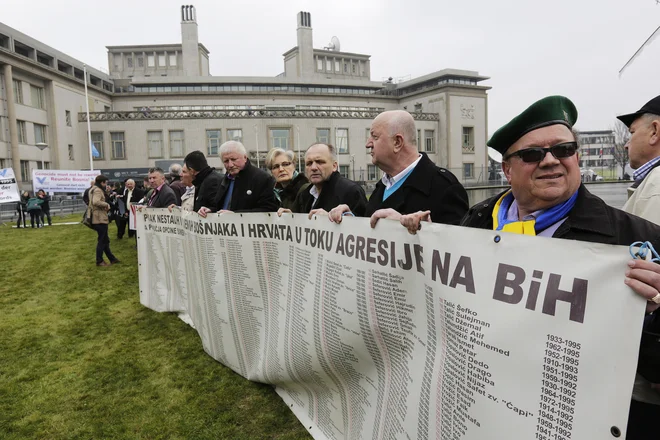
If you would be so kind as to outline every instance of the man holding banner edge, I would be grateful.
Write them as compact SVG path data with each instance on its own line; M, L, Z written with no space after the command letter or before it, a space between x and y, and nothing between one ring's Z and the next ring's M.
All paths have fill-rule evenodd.
M591 194L581 183L577 150L577 135L572 131L578 114L574 104L564 96L550 96L536 102L495 132L487 144L503 154L502 168L512 188L472 207L461 222L463 226L529 235L569 239L588 242L629 246L636 241L649 242L660 250L660 227L643 219L608 206L599 198ZM646 314L654 313L660 305L660 265L648 261L631 260L625 273L624 282L647 301ZM641 407L634 402L630 410L627 440L657 439L657 422L660 418L660 406L650 405ZM412 233L416 233L423 221L429 221L430 211L420 211L416 213L402 216L400 222ZM637 368L660 372L660 365L643 365L641 361ZM654 350L650 357L657 356L658 346L650 346L644 350Z

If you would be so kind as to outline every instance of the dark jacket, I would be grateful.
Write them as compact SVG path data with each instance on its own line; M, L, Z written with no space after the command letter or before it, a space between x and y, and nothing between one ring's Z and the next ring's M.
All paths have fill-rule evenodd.
M355 216L365 216L367 202L365 193L361 186L354 182L341 176L336 170L324 184L316 204L313 207L314 199L310 192L312 185L309 186L309 190L303 191L300 193L295 202L293 212L300 213L308 213L313 209L323 209L329 212L333 208L341 204L347 204Z
M656 225L641 218L609 206L601 199L591 194L582 184L578 191L578 195L575 205L569 214L567 220L559 226L553 237L596 243L628 246L636 241L650 241L656 249L660 246L660 226ZM473 206L462 220L461 225L482 229L493 229L492 212L495 204L504 192L492 198Z
M280 203L280 207L293 210L296 198L301 191L307 190L310 184L304 173L299 173L287 186L283 188L278 184L274 185L276 189L282 189L279 191Z
M450 171L435 165L424 152L422 157L400 188L393 193L384 201L382 201L386 186L380 180L376 185L367 205L365 216L369 217L378 209L391 208L402 214L408 214L420 211L430 210L432 222L458 225L469 208L468 197L464 188Z
M144 197L144 190L136 187L133 189L130 200L128 198L129 190L125 187L123 194L123 199L126 207L127 206L129 201L131 204L135 204L139 201Z
M270 174L262 170L251 165L248 159L245 166L236 176L231 199L228 209L234 212L274 212L278 210L278 204L273 191L275 180ZM214 206L214 211L219 211L223 205L225 196L229 188L230 182L229 178L226 174L222 181L218 191Z
M41 207L44 212L49 212L50 210L49 202L51 201L51 197L47 194L45 194L43 198L40 198L44 201L43 202Z
M181 204L181 196L186 193L186 188L182 181L181 183L180 177L176 176L172 180L169 185L174 192L177 200L175 205L180 206Z
M148 206L152 208L166 208L172 204L176 204L176 196L174 192L166 182L162 186L160 191L154 196L153 200L149 199L146 201Z
M195 188L194 211L197 212L202 207L206 207L212 209L215 207L215 202L219 188L223 179L223 175L215 172L215 168L208 166L197 173L192 183Z
M16 209L17 212L23 212L27 210L27 201L29 200L29 196L27 197L22 194L20 194L20 200L17 202Z

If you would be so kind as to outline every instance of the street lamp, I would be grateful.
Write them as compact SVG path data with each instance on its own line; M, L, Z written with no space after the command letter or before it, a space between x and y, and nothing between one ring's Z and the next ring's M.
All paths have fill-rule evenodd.
M39 142L34 145L41 151L48 147L48 144L43 142ZM41 164L41 169L44 169L44 163L43 158L41 153L40 152Z

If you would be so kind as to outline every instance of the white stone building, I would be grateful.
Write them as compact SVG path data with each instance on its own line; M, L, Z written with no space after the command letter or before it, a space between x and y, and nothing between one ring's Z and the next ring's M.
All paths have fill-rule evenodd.
M478 84L488 78L471 71L446 69L400 83L371 81L370 56L341 51L337 40L324 49L313 48L311 15L305 11L297 14L297 46L283 53L284 72L274 77L220 77L211 75L209 69L209 50L198 41L196 14L192 6L181 8L182 43L175 45L108 46L109 74L88 68L90 118L92 141L101 155L93 160L94 168L104 170L114 178L181 159L190 151L203 150L212 166L223 168L217 153L220 143L237 138L244 143L253 162L261 165L268 149L276 146L303 152L311 144L318 141L331 143L338 148L340 170L346 177L372 185L381 173L372 165L364 147L371 121L381 110L406 109L415 117L418 133L418 148L438 164L451 170L468 185L487 180L487 87ZM13 166L26 188L31 188L31 168L90 169L83 81L83 63L0 23L0 168Z

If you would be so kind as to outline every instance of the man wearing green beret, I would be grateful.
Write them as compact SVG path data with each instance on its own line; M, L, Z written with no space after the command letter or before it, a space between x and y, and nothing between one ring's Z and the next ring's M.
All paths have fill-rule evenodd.
M593 195L582 185L577 152L578 148L577 137L573 130L578 111L570 100L562 96L550 96L537 101L496 132L487 144L503 154L502 168L511 188L471 208L461 222L462 226L524 234L577 240L588 242L627 246L637 241L649 241L660 251L660 226L607 205L603 200ZM654 313L660 305L660 265L643 260L632 260L623 281L637 293L647 299L646 314ZM660 412L651 408L632 405L627 440L658 439L657 422L660 418ZM403 216L400 221L411 233L415 233L427 219L428 211ZM660 365L640 363L637 367L660 372Z

